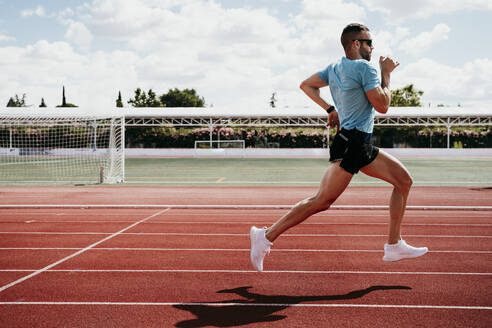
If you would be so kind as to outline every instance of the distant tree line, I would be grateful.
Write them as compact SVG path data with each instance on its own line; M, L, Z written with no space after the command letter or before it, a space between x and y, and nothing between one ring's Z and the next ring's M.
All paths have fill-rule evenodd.
M205 107L205 101L203 97L199 96L195 89L188 89L180 90L176 88L168 90L168 92L158 96L151 88L147 93L140 88L135 89L134 98L129 98L128 103L134 107ZM23 94L20 98L16 93L15 97L10 97L6 107L29 107L26 103L26 94ZM63 85L62 92L62 103L55 107L79 107L66 101L65 88ZM116 107L124 107L121 91L119 91L116 101ZM42 97L40 107L47 107L45 100Z
M151 89L146 92L139 88L134 91L134 96L126 102L133 107L205 107L205 99L199 95L195 89L188 89L180 90L176 88L171 89L159 96ZM390 107L422 107L421 98L425 92L417 89L413 84L409 84L401 88L397 89L391 91L391 98ZM26 102L26 93L20 97L16 94L14 97L10 97L6 107L27 107ZM66 101L65 92L65 88L63 85L62 94L62 103L55 107L79 107ZM270 107L275 108L277 100L275 91L271 96L269 101ZM116 107L124 107L124 104L120 90L116 102ZM47 107L45 100L42 98L39 107ZM444 104L438 104L437 107L444 107Z
M188 89L180 90L176 88L172 89L165 93L159 96L150 88L147 93L140 88L135 89L134 99L133 97L127 102L134 107L205 107L205 101L203 97L199 96L195 89ZM120 91L116 103L117 107L123 107L121 96L121 92Z
M6 107L28 107L25 100L26 98L26 94L24 93L21 99L17 94L13 97L10 97ZM62 92L62 102L61 104L56 106L57 107L77 107L79 106L73 104L66 101L65 91L65 87L63 85ZM40 107L47 107L44 98L41 98L41 102L39 106Z
M415 88L413 84L409 84L399 89L391 90L391 98L390 107L422 107L421 98L424 92Z
M16 93L15 97L10 97L9 101L8 102L7 107L26 107L25 98L26 98L26 94L23 94L21 99Z

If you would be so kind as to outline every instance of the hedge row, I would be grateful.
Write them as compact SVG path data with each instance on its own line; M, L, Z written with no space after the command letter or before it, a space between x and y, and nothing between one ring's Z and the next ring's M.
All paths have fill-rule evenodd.
M327 143L326 129L318 128L295 128L291 129L273 128L215 128L212 133L212 140L244 140L246 147L312 148L325 148ZM181 129L158 127L127 127L126 132L127 147L134 148L193 148L196 140L210 141L210 132L208 128L186 129ZM402 147L417 148L445 148L447 144L447 130L443 128L401 127L375 127L374 132L374 144L386 148ZM492 148L492 130L488 128L455 128L451 131L450 138L451 147L468 148ZM331 134L330 139L334 137L335 130L330 128Z
M321 148L326 145L326 130L316 129L293 129L289 130L273 129L243 129L222 128L212 130L212 140L245 140L245 147L268 147L291 148ZM127 147L158 148L193 148L195 141L206 141L210 140L210 132L208 128L188 129L144 128L127 128L126 133Z
M23 148L36 147L50 148L57 147L80 148L93 147L94 140L93 129L88 130L86 128L68 127L58 126L60 127L47 127L37 128L25 127L12 129L5 127L0 127L0 148L5 147ZM97 129L96 144L97 147L106 147L110 136L110 131L108 127L101 127Z
M387 148L397 147L426 148L443 148L447 147L447 129L440 127L428 128L412 127L384 128L376 127L373 135L378 136L380 146ZM452 148L492 148L492 130L489 128L468 128L456 127L450 131L450 144Z
M319 148L326 147L327 142L326 129L320 128L297 128L293 129L273 128L215 128L212 134L212 140L244 140L246 147L313 148ZM180 129L160 127L127 127L126 132L126 146L132 148L193 148L196 140L210 141L210 132L208 128L184 128ZM386 148L400 147L423 148L445 148L447 144L447 132L446 128L396 127L376 127L374 131L374 144ZM48 140L62 144L70 144L74 147L81 147L93 144L93 136L76 128L64 129L56 128L31 129L13 130L12 136L16 144L20 142L32 145L41 144ZM468 148L492 148L492 130L488 128L455 128L451 131L450 138L451 147ZM0 128L0 148L10 144L10 131L6 128ZM98 131L97 146L103 146L104 142L108 137L108 130ZM330 128L331 134L330 139L334 137L335 130Z

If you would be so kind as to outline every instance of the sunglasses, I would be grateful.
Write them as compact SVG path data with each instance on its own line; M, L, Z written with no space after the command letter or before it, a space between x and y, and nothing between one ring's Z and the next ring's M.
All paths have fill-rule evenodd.
M366 42L369 47L372 47L372 44L373 40L371 39L357 39L352 41L356 41L356 40L360 42Z

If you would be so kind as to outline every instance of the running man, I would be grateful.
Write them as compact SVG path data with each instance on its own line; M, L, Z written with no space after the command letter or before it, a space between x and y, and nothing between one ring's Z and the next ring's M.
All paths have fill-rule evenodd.
M250 231L251 246L250 257L253 267L259 271L263 271L263 262L265 255L269 253L274 241L284 232L290 228L299 224L316 213L327 210L344 191L354 175L360 170L365 174L389 182L394 187L390 200L390 217L388 241L384 246L383 261L394 261L422 256L429 250L425 247L416 248L409 245L401 238L401 225L412 180L408 171L398 160L370 143L373 129L375 110L383 114L387 112L390 104L390 74L400 64L389 57L380 57L381 81L379 79L376 69L369 63L373 49L371 34L368 28L361 24L349 24L342 32L341 41L346 56L331 64L324 70L315 74L303 81L300 87L313 101L327 111L329 127L337 127L337 133L330 148L330 164L321 181L317 194L298 203L271 227L260 229L252 227ZM320 96L320 88L329 86L335 107L328 103Z

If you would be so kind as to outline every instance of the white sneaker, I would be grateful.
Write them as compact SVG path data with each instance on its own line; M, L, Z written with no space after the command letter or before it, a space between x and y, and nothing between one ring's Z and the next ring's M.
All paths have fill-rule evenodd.
M265 256L270 253L270 246L273 244L265 238L266 228L260 229L253 226L250 230L250 237L251 245L250 256L251 262L256 271L263 271L263 261Z
M408 245L402 238L397 244L384 244L384 252L383 261L396 261L407 258L415 258L423 255L428 252L428 247L419 247L419 248Z

